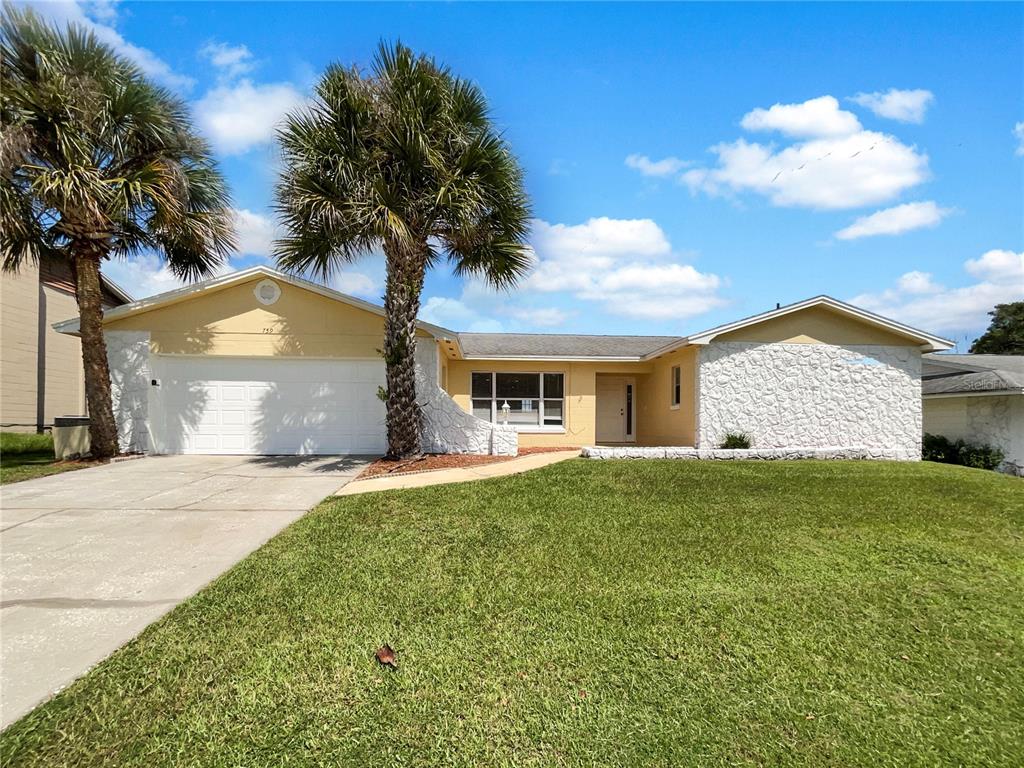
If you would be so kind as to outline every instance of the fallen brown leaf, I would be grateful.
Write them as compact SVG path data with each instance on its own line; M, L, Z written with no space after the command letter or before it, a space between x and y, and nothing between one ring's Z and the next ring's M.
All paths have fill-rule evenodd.
M384 666L388 666L397 670L397 662L396 662L394 649L386 643L379 648L378 648L375 654L375 657L380 664Z

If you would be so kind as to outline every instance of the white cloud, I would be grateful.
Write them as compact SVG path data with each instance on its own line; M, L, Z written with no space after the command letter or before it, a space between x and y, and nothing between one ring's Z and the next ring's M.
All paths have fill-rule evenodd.
M933 332L958 334L982 331L988 323L987 314L996 304L1019 301L1024 291L1024 253L1005 250L990 250L977 259L965 261L964 268L978 282L957 288L949 288L936 284L929 273L909 272L899 278L896 287L877 293L862 294L851 299L852 304Z
M647 155L631 154L625 158L625 166L638 171L645 176L661 177L674 175L691 163L672 156L666 157L660 160L652 160Z
M741 126L748 131L778 131L788 136L800 138L842 137L861 131L861 124L853 113L839 109L839 102L833 96L826 95L797 104L776 104L767 109L757 108L746 114L741 121Z
M1014 153L1018 156L1024 156L1024 122L1019 122L1014 125L1013 134L1017 140L1018 144Z
M493 331L504 330L551 330L565 325L577 312L600 313L643 320L678 322L726 304L719 294L724 282L718 275L700 272L674 251L665 233L653 220L599 217L580 224L563 224L534 220L531 239L533 265L531 273L511 292L496 291L477 278L466 281L458 298L435 296L425 300L422 315L428 321L459 330Z
M343 270L332 276L331 287L342 293L359 296L369 299L379 299L382 288L372 277L362 272L350 270Z
M154 254L144 254L125 259L113 259L103 264L103 274L108 277L124 289L136 300L173 290L188 284L172 273L166 266L162 259ZM223 264L212 276L222 275L234 271L234 268Z
M682 319L705 312L725 303L717 294L722 282L718 275L701 273L690 265L679 263L673 255L671 245L661 228L651 219L629 220L597 218L578 225L552 224L539 220L534 223L532 242L535 261L534 270L521 286L524 291L543 293L569 292L577 299L602 303L605 312L637 318L656 319Z
M503 331L503 325L498 321L489 317L470 307L464 302L458 299L434 296L427 299L423 304L419 317L427 322L454 330L486 333Z
M895 235L918 229L936 227L942 219L952 213L952 209L940 208L934 201L924 201L905 204L882 210L866 216L859 217L850 225L834 234L837 239L848 240L881 235Z
M91 0L93 1L84 3L85 7L88 8L88 14L93 18L102 21L115 21L118 14L118 10L117 6L120 0Z
M987 252L977 259L966 261L965 270L973 276L983 280L1000 283L1016 290L1019 294L1024 293L1024 252L1017 253L1012 251L995 249Z
M924 294L937 292L943 290L942 286L934 282L931 274L919 271L913 271L904 274L898 279L897 284L898 290L903 293L910 294Z
M740 124L747 130L776 130L800 140L782 148L741 139L716 144L709 149L717 158L717 164L709 168L694 168L682 174L680 180L694 193L702 192L714 196L729 196L745 193L761 194L776 206L822 209L844 209L884 203L926 180L929 176L927 155L887 134L863 129L855 115L839 108L838 102L833 96L824 96L798 104L777 104L768 109L758 108L746 114Z
M563 325L570 318L570 313L554 307L513 307L506 310L506 313L529 327L552 328Z
M251 70L254 65L253 56L249 49L244 45L233 46L222 42L211 42L202 47L199 52L201 57L207 60L215 67L220 70L225 77L234 78Z
M165 62L149 50L130 43L112 26L117 14L116 6L110 2L81 3L70 0L52 0L44 2L26 3L42 17L60 26L72 23L80 25L92 31L99 40L136 63L145 74L172 88L186 90L194 85L194 79L177 73Z
M614 219L599 216L579 225L550 224L542 220L535 220L531 241L536 250L551 249L562 251L576 251L596 257L615 256L627 251L637 256L662 256L671 252L671 245L661 228L651 219Z
M926 110L934 100L934 96L930 91L922 89L904 90L892 88L885 92L860 93L850 98L850 100L869 109L879 116L901 122L919 124L924 122Z
M207 92L195 106L196 122L218 150L226 154L239 154L272 140L277 126L287 113L304 104L304 97L290 83L255 84L246 78L232 85L221 85Z
M280 234L276 225L269 217L255 213L247 209L236 209L234 213L235 217L235 229L238 242L238 252L243 255L251 255L268 258L273 254L273 241Z
M765 196L776 206L821 209L847 209L885 202L928 179L928 156L890 136L872 131L863 131L845 137L821 139L795 144L778 151L771 147L741 139L712 147L711 151L718 156L718 166L708 169L693 169L683 174L682 180L692 191L716 195L751 192Z

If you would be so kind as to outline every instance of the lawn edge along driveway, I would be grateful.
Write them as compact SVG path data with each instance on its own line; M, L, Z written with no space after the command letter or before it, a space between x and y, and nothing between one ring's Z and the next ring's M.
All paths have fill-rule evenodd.
M1021 765L1024 761L1024 670L1020 600L1024 584L1024 498L1020 480L975 470L921 463L574 461L495 480L329 499L142 634L139 638L3 734L5 766L276 766L292 762L327 765L761 765L786 766ZM397 669L381 666L372 655L385 642L396 650Z

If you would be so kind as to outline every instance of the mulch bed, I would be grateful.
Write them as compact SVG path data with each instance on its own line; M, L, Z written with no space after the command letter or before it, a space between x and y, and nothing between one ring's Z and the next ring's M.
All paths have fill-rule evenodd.
M508 461L525 455L579 449L572 447L533 447L519 449L518 457L506 456L456 454L428 454L412 459L398 460L378 459L363 470L356 479L366 479L374 477L401 475L447 469L472 467Z

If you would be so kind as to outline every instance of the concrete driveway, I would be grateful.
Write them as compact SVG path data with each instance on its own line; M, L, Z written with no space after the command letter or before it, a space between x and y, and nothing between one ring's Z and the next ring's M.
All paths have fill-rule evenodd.
M142 458L13 484L0 489L0 728L6 726L98 663L179 602L188 597L353 478L371 459L363 457L278 457L170 456Z

